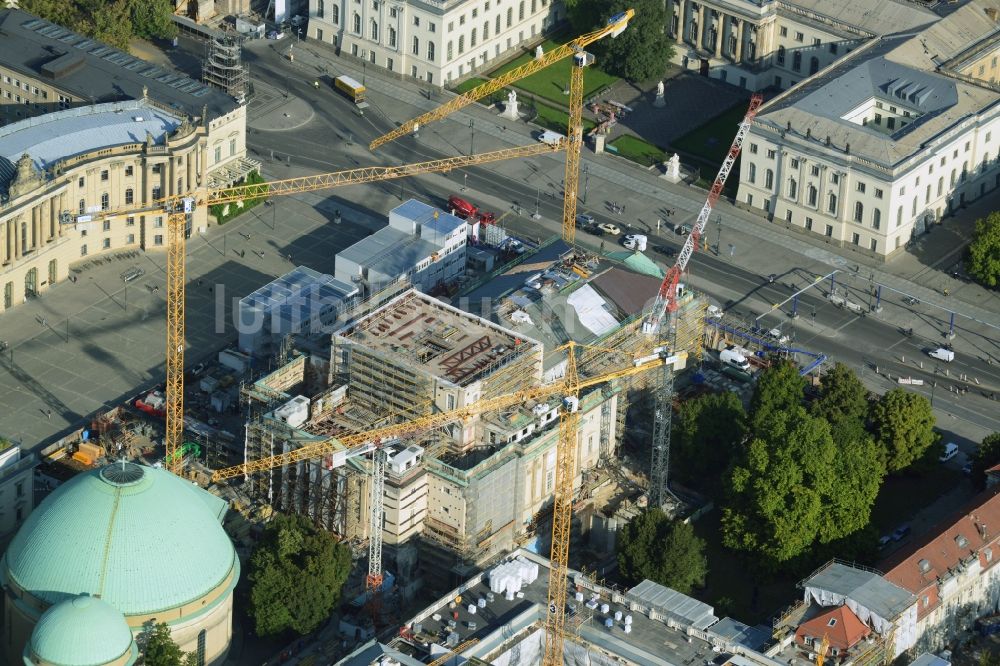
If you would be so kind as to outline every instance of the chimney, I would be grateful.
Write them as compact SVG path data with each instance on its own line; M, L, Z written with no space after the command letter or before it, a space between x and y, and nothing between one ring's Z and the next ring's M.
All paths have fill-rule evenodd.
M988 7L984 9L984 10L987 15L992 21L997 22L1000 17L1000 12L999 14L997 8L992 7Z
M980 523L979 528L981 536L984 541L987 540L988 533L986 524L984 523Z
M845 152L846 154L850 154L850 144L848 143L846 143L845 148Z
M827 135L825 143L826 143L826 146L830 146L831 144L831 139L829 135Z

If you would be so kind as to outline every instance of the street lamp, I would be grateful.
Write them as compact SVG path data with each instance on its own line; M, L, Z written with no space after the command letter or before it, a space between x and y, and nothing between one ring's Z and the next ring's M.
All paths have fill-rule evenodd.
M587 198L587 193L589 185L589 164L585 164L584 166L585 182L583 196L583 203L586 204Z
M469 122L470 132L470 155L474 154L474 119L470 118Z
M366 75L367 55L367 51L362 50L361 53L362 62L363 70L363 75L362 86L366 85Z
M716 256L719 256L721 253L721 240L722 220L721 213L717 217L717 235L716 252Z

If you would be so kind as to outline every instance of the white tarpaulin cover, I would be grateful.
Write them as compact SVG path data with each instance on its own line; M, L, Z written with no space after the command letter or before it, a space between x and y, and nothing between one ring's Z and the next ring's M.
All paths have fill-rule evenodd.
M500 564L489 572L489 585L492 592L498 594L507 592L517 594L523 585L528 585L537 579L539 570L537 564L529 561L522 557L518 557L512 561Z
M566 300L575 310L581 324L596 335L600 336L615 328L619 324L607 310L605 300L589 285L584 285L569 296Z

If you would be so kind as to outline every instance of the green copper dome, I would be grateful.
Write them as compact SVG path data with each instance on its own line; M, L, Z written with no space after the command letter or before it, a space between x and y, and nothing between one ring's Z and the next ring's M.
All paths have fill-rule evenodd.
M220 522L227 503L198 487L163 470L126 463L118 463L77 476L53 492L30 515L12 541L5 556L6 575L29 594L51 605L82 594L98 597L126 616L153 614L197 600L223 583L231 573L238 577L238 562L234 549Z
M25 664L31 664L31 658L62 666L95 666L114 662L129 653L136 653L131 632L123 615L107 603L93 597L80 596L59 603L48 609L41 617L33 632L25 651Z

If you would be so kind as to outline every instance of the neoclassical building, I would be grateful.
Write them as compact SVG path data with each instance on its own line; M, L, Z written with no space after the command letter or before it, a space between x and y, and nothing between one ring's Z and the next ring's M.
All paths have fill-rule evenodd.
M104 252L131 249L154 250L165 246L164 216L159 214L125 214L90 222L86 217L98 211L141 206L159 197L230 185L260 165L245 157L246 108L229 96L174 71L164 69L18 10L0 10L0 207L0 313L40 293L50 285L67 278L70 264ZM197 210L191 224L196 229L208 225L206 211Z
M336 47L375 66L441 86L474 72L487 70L499 59L548 30L565 16L565 9L557 0L400 0L309 0L308 37Z
M882 258L890 257L949 212L1000 187L1000 87L996 82L1000 43L996 36L1000 11L996 0L973 0L947 16L920 30L872 39L764 105L744 143L737 203L791 230L811 234L826 242Z
M891 0L872 2L865 0L666 0L668 22L667 33L676 43L674 61L682 66L748 89L762 89L770 86L787 88L816 73L860 45L878 36L905 32L938 21L938 15L913 3Z

